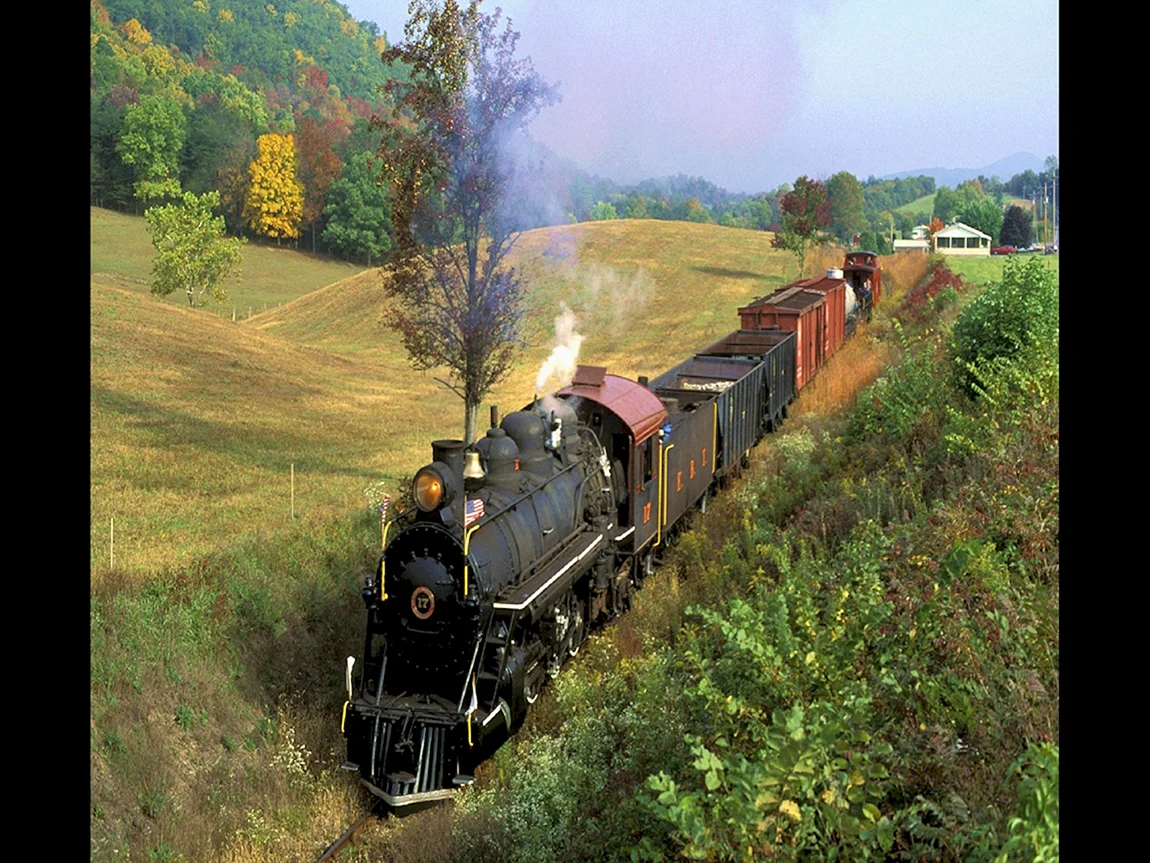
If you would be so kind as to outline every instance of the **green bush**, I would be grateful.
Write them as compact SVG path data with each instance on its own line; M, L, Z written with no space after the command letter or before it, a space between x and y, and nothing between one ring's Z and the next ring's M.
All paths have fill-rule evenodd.
M1031 256L1026 258L1009 258L1005 264L1001 282L995 283L963 310L953 327L953 349L959 382L973 395L977 392L978 368L999 358L1013 359L1038 346L1056 341L1058 334L1058 281L1056 273L1040 257Z

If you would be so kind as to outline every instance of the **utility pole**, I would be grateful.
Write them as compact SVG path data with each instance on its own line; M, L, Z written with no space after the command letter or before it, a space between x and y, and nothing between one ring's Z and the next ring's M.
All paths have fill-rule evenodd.
M1052 194L1053 242L1056 248L1058 244L1057 221L1056 192L1056 171L1052 171L1052 180L1051 178Z
M1047 185L1044 180L1043 187L1043 240L1044 244L1049 244L1049 232L1048 228L1049 216Z

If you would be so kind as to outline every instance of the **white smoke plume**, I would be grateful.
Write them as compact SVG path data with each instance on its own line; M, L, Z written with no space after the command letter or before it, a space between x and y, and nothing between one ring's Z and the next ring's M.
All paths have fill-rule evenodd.
M598 312L611 335L618 338L643 310L651 296L656 292L656 281L641 267L629 278L612 267L591 262L580 269L579 278L583 282L587 303Z
M577 366L578 355L584 336L575 331L576 321L575 315L566 305L561 303L561 312L555 319L556 343L549 356L542 365L537 376L535 388L535 394L542 393L547 382L551 377L557 380L556 390L572 383Z

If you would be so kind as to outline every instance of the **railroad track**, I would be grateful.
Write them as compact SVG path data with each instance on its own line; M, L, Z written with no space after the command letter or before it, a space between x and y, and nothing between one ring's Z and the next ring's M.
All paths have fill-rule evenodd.
M316 863L322 863L333 860L342 849L353 842L356 834L368 821L378 814L374 805L368 812L356 821L333 843L327 848Z

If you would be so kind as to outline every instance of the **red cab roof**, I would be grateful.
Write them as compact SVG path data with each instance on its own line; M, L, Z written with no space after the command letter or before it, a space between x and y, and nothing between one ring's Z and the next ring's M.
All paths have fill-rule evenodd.
M619 417L629 428L635 443L639 443L659 429L665 421L667 414L660 399L646 387L622 377L606 373L605 369L600 367L579 366L572 384L556 393L561 396L578 396L601 405Z

